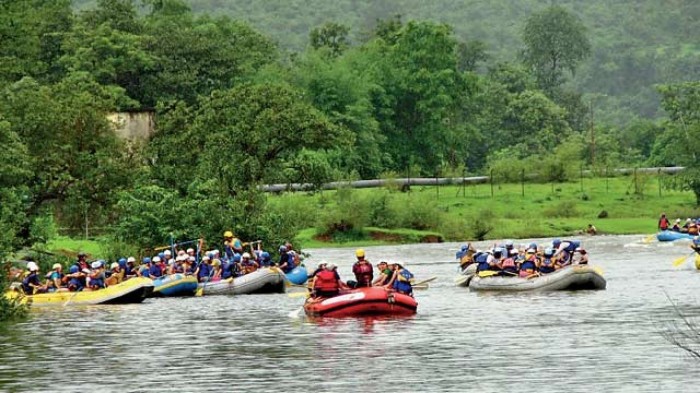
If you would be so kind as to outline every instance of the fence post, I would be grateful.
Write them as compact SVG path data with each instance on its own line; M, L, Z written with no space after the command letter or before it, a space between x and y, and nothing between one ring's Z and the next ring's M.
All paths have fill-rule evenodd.
M491 169L490 172L489 180L490 184L491 198L495 197L494 196L494 191L493 184L494 180L493 173L493 169Z

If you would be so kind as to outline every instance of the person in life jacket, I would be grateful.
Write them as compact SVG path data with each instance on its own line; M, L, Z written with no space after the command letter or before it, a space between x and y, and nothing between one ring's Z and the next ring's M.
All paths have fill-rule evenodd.
M77 264L73 264L69 269L69 271L65 278L67 280L67 284L68 290L72 292L77 291L81 291L85 288L86 284L85 274L81 272Z
M554 250L550 248L546 248L544 251L544 255L540 263L539 268L539 273L546 274L551 273L555 271L557 267L556 265L556 261L554 258Z
M480 250L477 250L474 255L474 259L477 264L477 272L485 271L489 270L489 265L488 261L490 256L488 252L484 252Z
M537 256L536 254L537 250L529 247L526 251L524 261L520 265L519 276L523 278L527 278L533 275L537 274L538 262Z
M47 274L46 278L48 279L46 284L48 292L54 292L58 290L63 287L64 279L64 275L62 271L62 265L59 263L55 263L52 267L52 271Z
M195 276L196 276L199 282L205 282L209 281L212 270L211 265L211 260L208 255L203 257L200 263L195 272Z
M244 252L241 257L241 262L240 262L243 274L247 274L251 273L255 271L259 268L259 264L254 260L252 259L250 254L248 252Z
M225 231L223 235L224 241L224 252L227 258L232 259L234 253L243 254L243 245L240 239L235 236L232 231Z
M516 264L516 258L518 254L518 250L513 248L506 253L510 254L505 258L503 260L501 264L502 272L502 276L518 276L518 268Z
M320 272L326 269L326 262L324 262L322 261L314 271L313 273L307 276L308 281L309 280L313 280L314 277Z
M124 280L137 276L137 274L135 270L134 271L134 267L136 260L134 257L129 257L128 256L126 265L123 270L124 270Z
M220 260L218 259L213 259L211 262L212 270L210 274L210 281L213 282L217 282L221 280L222 274L222 265Z
M150 257L144 257L136 272L137 276L149 278L149 273L150 265L152 262Z
M373 268L369 261L365 259L365 253L363 249L357 249L355 254L356 254L357 261L353 264L352 270L355 276L357 284L357 287L371 287L373 280Z
M90 289L95 290L105 288L105 283L104 260L99 260L92 263L92 269L89 275L88 274L89 280L88 285Z
M577 240L566 240L554 239L552 243L552 247L555 251L553 256L557 259L558 263L563 266L571 263L571 258L576 248L581 246L581 242Z
M347 288L340 278L337 272L337 266L333 263L329 263L321 262L321 264L325 264L325 269L318 272L315 276L312 283L312 297L319 298L327 298L337 296L341 289L345 289Z
M272 261L269 252L266 251L262 251L260 255L260 266L264 267L268 267L272 265Z
M392 266L393 271L393 275L390 281L386 286L393 289L398 292L407 295L412 296L412 282L414 277L412 273L406 269L399 263L393 263Z
M460 264L460 270L464 270L474 262L473 256L474 256L476 250L469 244L466 245L462 245L460 249L456 254L456 259L458 259Z
M162 276L163 275L162 262L161 257L157 256L152 259L152 260L150 264L149 263L148 276L152 279L154 279Z
M277 266L279 268L285 273L290 272L293 268L293 261L290 261L290 255L288 254L288 250L286 246L282 245L278 249L280 256Z
M42 285L39 276L39 267L35 262L31 261L27 263L28 274L22 281L22 288L26 294L31 295L38 293L43 293L47 292L47 285Z
M487 262L489 266L488 270L500 272L502 269L501 264L502 264L504 249L500 247L495 247L492 252L488 257Z
M659 230L664 231L669 229L670 223L668 219L667 218L665 213L662 213L657 225Z
M671 229L673 231L677 232L681 232L681 227L680 225L681 221L679 218L675 220L673 225Z
M690 235L698 235L698 226L695 220L692 220L688 223L687 232Z
M118 262L113 262L110 266L110 270L104 273L106 274L105 284L106 286L110 286L119 284L123 279L123 272Z
M391 280L393 276L393 272L386 261L382 261L376 265L379 272L378 276L372 283L373 286L386 286Z
M700 255L700 236L695 236L693 239L691 245L690 243L690 248L694 251L699 255Z
M587 265L588 263L588 255L586 250L581 247L579 247L574 251L579 254L578 258L576 258L575 263L579 265Z

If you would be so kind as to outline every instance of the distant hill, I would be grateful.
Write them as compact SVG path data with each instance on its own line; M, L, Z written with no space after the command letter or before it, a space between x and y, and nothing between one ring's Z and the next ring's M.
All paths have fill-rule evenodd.
M521 47L520 33L527 16L552 4L558 4L570 10L581 18L588 28L594 55L582 65L572 84L579 92L603 94L608 96L598 101L600 119L623 124L636 117L655 117L660 115L658 101L654 88L654 84L700 79L700 42L697 35L700 30L700 1L696 0L487 0L263 0L259 1L239 0L186 0L195 12L223 15L247 21L279 42L281 48L296 51L303 50L308 43L308 34L311 29L329 21L344 23L350 27L353 40L359 41L371 30L377 20L399 14L405 19L433 20L451 25L462 40L481 40L487 43L493 61L514 60ZM92 6L95 0L75 0L74 4L79 8Z

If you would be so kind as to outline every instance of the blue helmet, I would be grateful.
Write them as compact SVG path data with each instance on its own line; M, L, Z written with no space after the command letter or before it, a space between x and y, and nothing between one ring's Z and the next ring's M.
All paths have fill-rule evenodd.
M261 254L261 258L264 260L268 260L270 259L270 255L267 251L263 251Z
M236 262L240 262L241 260L241 255L237 253L235 255L234 253L233 261Z
M69 269L69 274L73 274L78 272L79 271L79 267L76 265L72 265Z
M460 249L462 251L466 251L468 250L468 246L466 245L462 245Z
M151 258L149 257L144 257L142 261L145 264L150 264L151 262Z
M125 267L127 263L127 259L125 258L120 258L118 261L119 266L123 268Z
M512 240L506 240L505 243L505 247L508 248L513 248L514 244Z
M528 245L529 250L530 248L533 249L537 250L537 246L538 247L536 243L533 242Z
M695 236L693 239L693 243L696 245L700 245L700 236Z
M555 248L559 247L560 243L561 245L561 240L557 238L558 239L553 239L552 243Z
M159 254L158 252L158 257L162 258L161 259L161 260L165 258L165 254L164 252L160 252Z
M284 253L288 251L286 246L283 245L279 247L279 251L280 253Z

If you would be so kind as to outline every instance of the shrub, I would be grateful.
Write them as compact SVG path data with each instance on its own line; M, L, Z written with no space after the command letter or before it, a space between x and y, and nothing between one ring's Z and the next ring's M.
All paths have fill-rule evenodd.
M568 200L564 200L566 201L561 201L554 205L552 205L544 210L543 213L546 217L555 218L569 218L574 217L578 215L576 204L574 201Z

